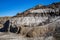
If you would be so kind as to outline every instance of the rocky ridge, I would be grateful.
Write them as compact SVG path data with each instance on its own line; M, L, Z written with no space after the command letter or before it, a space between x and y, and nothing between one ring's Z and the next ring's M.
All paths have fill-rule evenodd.
M22 36L31 38L31 37L35 38L33 37L47 37L51 36L55 38L60 38L60 2L56 3L55 3L45 6L38 5L32 8L21 13L18 13L18 14L14 16L9 18L10 19L6 18L9 19L5 21L4 20L3 25L4 23L3 28L0 29L0 31L4 32L2 31L10 32L22 35Z

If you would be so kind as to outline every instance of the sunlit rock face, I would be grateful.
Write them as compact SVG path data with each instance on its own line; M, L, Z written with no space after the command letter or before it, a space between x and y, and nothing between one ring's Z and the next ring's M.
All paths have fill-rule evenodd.
M47 9L42 9L32 10L31 13L48 13L51 12L49 13L53 12L56 13L54 12L59 12L59 9L57 7L56 9L46 8Z
M45 9L36 9L36 10L30 10L26 12L24 14L22 13L23 16L20 17L15 17L15 18L10 19L10 25L14 26L15 24L16 26L22 26L23 25L24 26L32 27L33 26L34 27L35 26L41 25L41 26L45 24L47 24L56 20L56 19L59 18L60 15L59 15L60 13L59 13L59 9L57 8L56 9L46 8ZM26 14L26 15L25 15Z
M12 17L9 21L10 23L9 22L9 27L14 27L12 28L17 30L16 31L20 28L18 27L33 27L44 26L53 22L58 21L56 20L60 19L60 4L58 2L56 5L55 3L53 7L53 4L46 6L39 6L39 5L32 8L28 10L26 10L26 11L16 15L17 16ZM57 4L58 4L58 5L57 6ZM51 7L50 8L50 6L51 6ZM16 27L17 27L17 28L16 29Z
M12 23L10 24L19 26L26 25L29 27L30 25L30 27L39 25L39 23L43 23L41 22L48 20L48 17L22 17L18 18L14 18L9 21Z
M55 4L51 4L46 6L38 5L21 13L19 13L16 15L12 17L7 20L3 20L3 18L1 22L0 20L0 26L4 28L2 28L1 27L0 32L1 30L4 31L6 30L6 32L9 31L7 32L18 34L16 35L21 34L19 36L23 35L21 36L28 38L38 38L36 40L39 38L41 39L39 40L57 40L53 38L58 38L56 37L60 38L59 34L60 36L60 3L53 3Z

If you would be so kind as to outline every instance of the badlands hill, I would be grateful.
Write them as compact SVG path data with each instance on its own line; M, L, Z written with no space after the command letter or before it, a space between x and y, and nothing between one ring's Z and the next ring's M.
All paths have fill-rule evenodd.
M28 38L37 38L37 37L40 38L43 37L43 39L42 40L56 40L57 39L57 40L60 40L59 38L60 38L60 2L57 2L57 3L53 3L49 5L45 5L44 7L43 5L38 5L34 7L27 10L21 13L19 13L16 15L12 17L2 17L0 18L0 32L7 32L7 33L13 33L18 35L19 34L21 36L22 35L23 37L28 37ZM51 36L52 38L46 38ZM41 39L40 40L41 40Z

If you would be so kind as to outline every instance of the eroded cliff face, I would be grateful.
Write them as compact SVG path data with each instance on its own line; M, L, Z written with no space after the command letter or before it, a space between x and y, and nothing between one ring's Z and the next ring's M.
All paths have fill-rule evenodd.
M11 24L18 26L16 25L21 26L23 25L30 26L33 27L31 26L36 26L40 24L41 23L48 21L49 22L55 21L55 19L58 19L56 18L60 16L59 13L59 9L53 10L55 9L38 9L36 10L29 11L31 12L26 14L28 15L25 16L17 17L10 19L10 23L13 23ZM58 13L57 14L57 12L58 12ZM23 15L24 15L24 14L23 13Z
M26 37L47 37L47 36L54 36L54 32L56 35L60 35L60 34L59 34L60 32L57 32L57 29L60 28L60 25L59 24L60 24L60 6L57 7L55 6L54 8L53 7L49 7L49 6L39 6L38 8L36 8L37 6L31 9L28 10L20 14L19 14L10 19L9 21L10 21L9 26L10 27L10 32L13 32L13 33L18 33ZM15 29L12 31L12 29ZM55 4L56 5L56 4ZM60 4L59 5L60 5ZM57 33L57 34L56 33Z
M52 36L52 38L60 38L60 3L54 3L54 4L51 4L47 6L41 6L39 5L34 7L35 7L25 11L25 12L22 12L23 13L18 14L10 18L4 24L5 24L5 27L3 27L3 29L6 28L7 25L7 30L8 32L12 32L12 33L20 34L21 35L25 37L28 37L31 38L31 37L44 37L44 38L49 37L49 36ZM44 40L46 40L45 38ZM50 39L53 40L53 39ZM8 24L8 25L7 24ZM4 30L3 30L4 31Z

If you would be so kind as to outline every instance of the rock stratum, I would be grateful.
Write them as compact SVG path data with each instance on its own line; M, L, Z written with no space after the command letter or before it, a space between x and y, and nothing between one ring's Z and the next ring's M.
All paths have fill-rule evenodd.
M12 17L0 17L0 32L2 32L4 34L5 33L6 34L7 33L7 35L10 35L10 36L5 36L5 37L3 36L1 38L3 38L2 40L4 40L5 39L5 37L9 38L9 40L13 40L13 39L10 39L10 37L13 38L16 35L16 37L17 39L16 40L23 40L26 39L26 40L60 40L60 2L57 2L57 3L53 3L49 5L45 5L44 7L43 5L38 5L34 7L29 9L21 13L19 13L16 15ZM12 37L11 35L13 35ZM6 40L8 40L7 38ZM30 38L32 38L30 39ZM18 36L17 35L18 35ZM15 39L14 40L15 40Z

